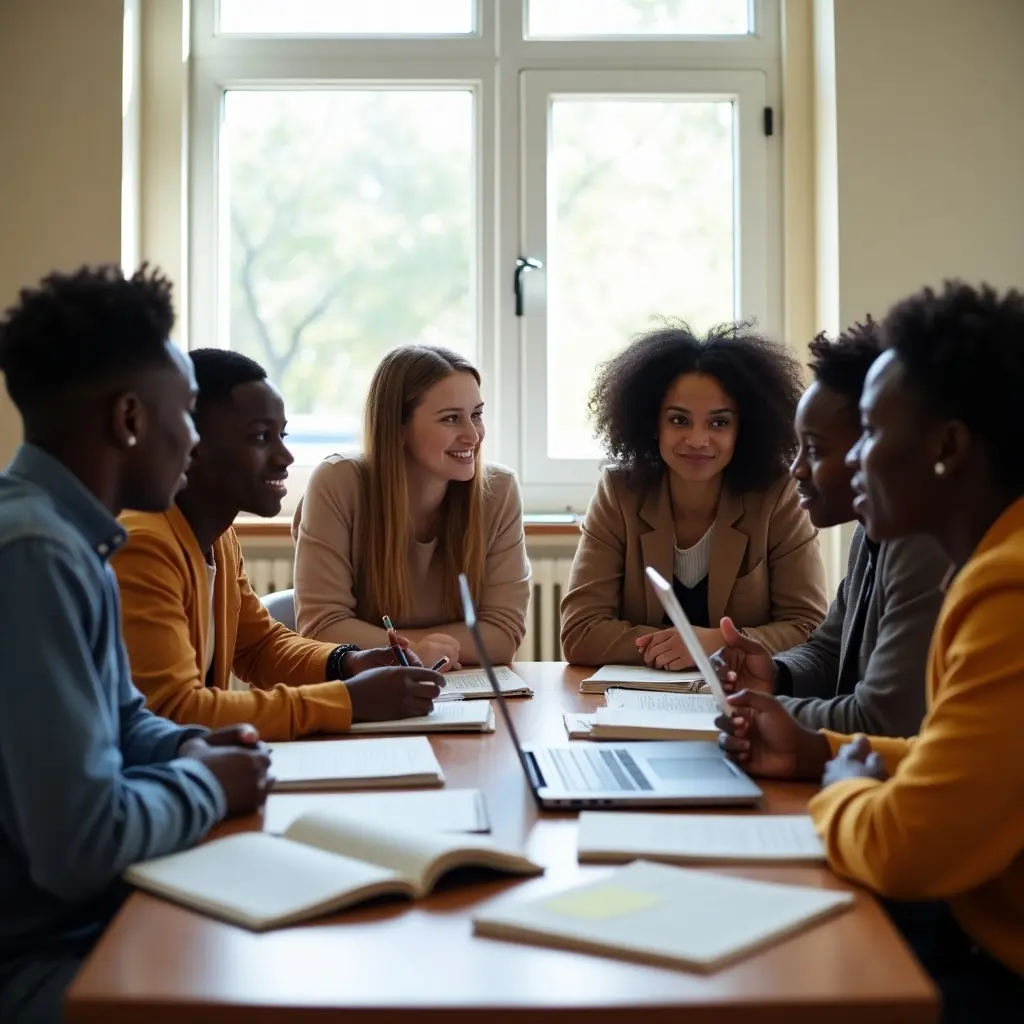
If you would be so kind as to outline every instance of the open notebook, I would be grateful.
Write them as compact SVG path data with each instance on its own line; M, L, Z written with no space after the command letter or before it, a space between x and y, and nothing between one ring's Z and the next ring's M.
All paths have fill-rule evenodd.
M825 849L808 815L705 815L697 814L675 815L646 813L584 812L580 815L578 835L578 859L582 862L622 863L642 859L681 863L813 864L825 862Z
M436 703L428 715L398 720L354 723L349 730L353 734L413 734L433 732L467 732L482 733L495 731L495 718L493 708L488 702L467 702L463 700L450 700L443 703Z
M599 881L529 901L507 896L474 916L475 934L706 972L714 969L851 906L853 893L754 881L638 860L612 872Z
M197 910L256 931L280 927L334 912L385 893L423 899L445 873L459 867L481 867L514 874L540 874L544 869L517 852L500 849L484 838L418 832L374 822L314 812L301 817L280 837L263 832L245 832L209 842L190 850L135 864L125 872L125 880L142 889Z
M274 789L278 791L309 789L342 789L425 786L440 785L444 780L443 772L426 736L270 743L271 775L275 778Z
M595 740L652 740L717 741L719 730L714 726L715 715L706 713L680 713L604 707L593 713L566 713L563 717L569 738L587 738Z
M494 698L494 691L483 668L453 671L445 674L446 684L434 704L460 698L465 700L481 698ZM497 666L494 671L502 694L507 697L524 696L533 696L533 690L508 666Z
M591 676L581 682L580 693L602 693L611 687L615 687L683 693L695 693L700 691L703 684L701 673L694 671L677 672L630 665L605 665Z

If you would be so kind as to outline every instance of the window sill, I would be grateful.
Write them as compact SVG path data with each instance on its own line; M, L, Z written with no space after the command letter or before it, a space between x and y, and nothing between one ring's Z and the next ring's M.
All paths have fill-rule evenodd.
M263 518L241 516L234 522L234 528L239 540L243 542L254 539L279 541L284 545L291 542L291 517ZM528 539L541 536L575 538L579 535L581 518L568 516L546 516L525 514L524 519L525 532Z

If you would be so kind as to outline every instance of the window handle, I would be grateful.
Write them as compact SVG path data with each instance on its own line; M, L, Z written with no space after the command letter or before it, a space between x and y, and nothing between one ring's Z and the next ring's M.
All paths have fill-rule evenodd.
M524 314L523 277L524 272L535 269L543 269L543 262L532 258L518 257L516 263L516 268L514 274L515 315L521 318Z

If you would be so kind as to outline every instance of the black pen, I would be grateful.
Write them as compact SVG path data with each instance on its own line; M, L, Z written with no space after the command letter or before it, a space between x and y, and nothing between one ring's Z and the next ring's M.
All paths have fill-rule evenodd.
M404 650L398 642L397 634L391 621L388 615L384 615L382 619L384 626L387 631L390 646L400 665L405 667L409 667L409 663Z

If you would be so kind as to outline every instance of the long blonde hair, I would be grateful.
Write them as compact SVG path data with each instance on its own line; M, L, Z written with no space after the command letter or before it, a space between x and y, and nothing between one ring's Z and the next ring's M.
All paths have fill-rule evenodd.
M391 350L381 361L371 381L364 414L364 449L366 469L366 516L368 540L361 576L359 617L374 622L386 613L399 622L408 614L413 604L408 569L408 549L411 527L403 428L426 393L434 384L455 373L469 373L480 383L480 373L461 355L439 346L410 345ZM486 473L478 454L472 480L449 482L439 516L438 545L444 560L444 603L448 620L462 619L457 574L466 573L474 596L480 594L484 580L485 548L483 509Z

